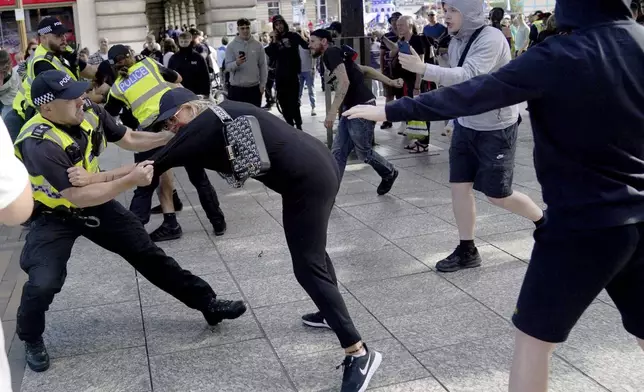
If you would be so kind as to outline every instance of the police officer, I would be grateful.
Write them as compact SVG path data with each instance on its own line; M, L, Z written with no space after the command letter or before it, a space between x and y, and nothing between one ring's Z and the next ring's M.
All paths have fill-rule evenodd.
M65 26L56 17L45 17L38 25L38 32L40 43L31 57L27 64L26 75L20 89L13 102L13 109L9 114L13 121L8 121L8 125L17 129L10 129L10 134L17 135L20 130L17 126L21 126L35 114L35 109L31 101L31 85L36 76L44 71L56 69L65 72L74 80L79 80L79 76L92 79L96 71L96 67L89 65L84 61L79 59L76 53L67 45L66 36L71 30Z
M122 45L113 45L108 52L108 57L113 66L117 77L110 90L105 108L108 113L116 117L123 108L130 109L140 128L146 130L157 119L161 96L172 88L171 84L180 83L182 79L178 73L165 67L148 57L140 56L133 56L128 48ZM226 222L215 191L202 167L196 166L185 166L190 181L196 188L201 204L217 235L223 235L226 230ZM164 214L164 223L150 234L154 242L159 242L179 238L182 234L182 229L177 221L175 213L180 203L177 196L173 196L172 174L168 171L161 180L160 198ZM151 210L151 203L155 186L137 187L134 193L129 209L144 223L148 223ZM155 152L151 151L143 154L135 154L135 162L143 162Z
M115 123L102 109L93 106L99 122L97 127L91 124L85 110L87 104L82 97L89 83L74 81L67 73L52 70L40 74L34 81L32 87L33 102L39 113L25 124L15 144L16 154L25 164L32 186L35 203L34 220L21 256L20 265L29 276L24 286L17 318L17 334L25 343L27 363L33 371L45 371L49 366L49 358L42 337L45 326L45 314L56 293L60 292L66 276L66 265L76 237L83 236L102 247L120 255L147 279L191 308L202 312L208 324L214 325L225 319L235 319L246 311L244 302L218 300L211 287L200 278L183 269L152 242L140 221L113 198L132 187L150 184L152 177L152 167L148 161L97 174L99 170L98 159L106 140L128 148L143 150L163 145L168 139L165 134L133 132ZM71 186L70 177L74 182L85 172L95 175L87 186Z

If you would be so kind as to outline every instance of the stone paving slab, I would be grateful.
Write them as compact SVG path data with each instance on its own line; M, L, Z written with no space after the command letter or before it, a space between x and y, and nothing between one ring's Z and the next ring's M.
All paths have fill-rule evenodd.
M208 329L202 315L155 288L120 258L81 238L76 242L68 266L67 283L48 311L45 338L52 357L52 368L41 375L25 369L24 348L15 335L15 316L26 275L19 269L19 256L26 232L19 228L0 227L0 310L15 391L113 391L117 392L178 391L339 391L342 355L336 337L328 330L311 330L301 325L300 316L316 308L296 281L282 229L280 196L253 180L242 190L229 188L217 174L208 172L228 222L228 232L222 237L215 236L184 169L175 169L176 186L185 208L178 216L185 237L160 245L183 266L206 279L223 299L244 298L251 307L243 317ZM478 212L476 240L484 262L481 268L449 274L434 272L435 263L452 252L458 237L453 217L449 189L448 138L440 136L440 124L433 124L432 142L436 155L406 153L404 138L391 131L376 130L377 149L399 169L400 177L389 196L376 196L378 177L368 165L354 161L348 166L329 223L327 250L334 262L341 292L356 325L369 346L384 353L382 367L373 379L370 390L382 392L487 392L507 390L514 331L509 322L533 246L532 223L490 204L482 194L475 193ZM644 383L644 355L622 326L617 309L603 291L571 333L569 341L558 348L553 358L550 392L642 391ZM526 121L520 128L514 187L543 205L532 162L532 137ZM102 158L104 169L131 162L132 155L111 145ZM306 131L325 141L322 116L304 118ZM146 227L150 232L161 223L161 216L154 216ZM133 192L129 190L117 199L128 207Z

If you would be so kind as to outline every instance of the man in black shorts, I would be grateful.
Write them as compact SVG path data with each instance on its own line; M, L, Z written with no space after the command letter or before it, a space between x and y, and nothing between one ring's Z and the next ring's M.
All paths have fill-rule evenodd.
M564 342L578 319L604 287L621 314L623 325L644 350L644 191L644 110L641 104L644 98L644 29L632 19L627 0L606 2L602 0L557 0L557 27L572 34L554 36L531 49L496 72L421 95L415 99L404 98L387 106L386 111L368 106L357 106L344 115L375 120L387 119L397 121L421 114L424 120L434 121L476 114L528 100L535 144L534 151L535 169L548 207L545 223L535 231L535 245L512 321L517 328L514 359L510 379L510 392L547 392L550 355L558 343ZM597 95L598 86L611 86L602 90L601 98Z

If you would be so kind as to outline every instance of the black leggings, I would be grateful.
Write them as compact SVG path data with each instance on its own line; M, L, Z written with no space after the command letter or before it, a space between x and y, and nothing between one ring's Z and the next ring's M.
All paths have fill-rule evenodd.
M328 222L339 185L339 181L325 180L323 174L315 180L316 184L310 184L304 187L297 187L302 191L283 196L283 222L286 239L291 255L296 279L311 298L332 330L336 333L342 347L347 348L362 340L354 325L338 288L336 274L331 260L326 251L327 232Z
M280 80L276 81L277 99L281 108L284 119L289 125L299 128L302 126L302 120L300 111L299 94L299 79L295 78L294 80Z

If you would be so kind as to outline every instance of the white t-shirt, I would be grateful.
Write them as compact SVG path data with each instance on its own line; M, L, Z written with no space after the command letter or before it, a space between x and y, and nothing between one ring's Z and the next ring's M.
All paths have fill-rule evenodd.
M27 182L29 181L27 172L25 168L19 160L15 156L12 142L4 122L0 120L0 209L5 208L17 199L24 190ZM4 335L0 324L0 392L11 392L11 385L10 372L4 346Z

